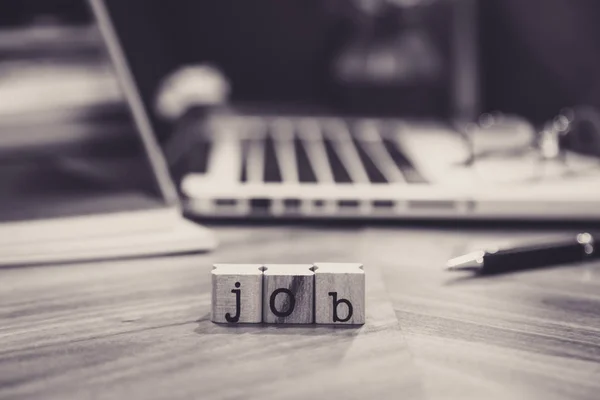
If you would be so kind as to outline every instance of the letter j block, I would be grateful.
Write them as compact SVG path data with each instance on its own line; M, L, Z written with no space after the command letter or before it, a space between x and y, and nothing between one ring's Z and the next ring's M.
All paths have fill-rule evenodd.
M365 275L362 264L354 263L315 263L313 268L315 275L315 323L320 324L335 324L360 325L365 323Z
M234 324L239 323L262 323L262 302L263 268L261 265L253 264L214 264L212 272L212 311L211 318L213 322Z

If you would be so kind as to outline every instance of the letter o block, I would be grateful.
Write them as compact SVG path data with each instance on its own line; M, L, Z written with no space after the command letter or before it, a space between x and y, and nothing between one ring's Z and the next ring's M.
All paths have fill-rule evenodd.
M290 264L288 265L266 265L263 274L263 322L280 324L314 324L314 275L311 264Z
M261 323L262 319L262 299L263 269L262 265L252 264L214 264L212 272L212 312L211 318L213 322L220 323Z
M365 323L365 275L362 264L354 263L316 263L314 267L315 279L315 319L317 324L336 324L359 325Z

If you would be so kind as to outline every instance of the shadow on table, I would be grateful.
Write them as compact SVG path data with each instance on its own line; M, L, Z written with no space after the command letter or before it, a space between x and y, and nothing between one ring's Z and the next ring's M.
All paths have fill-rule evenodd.
M246 334L272 335L329 336L354 337L358 335L374 331L368 324L359 326L341 325L292 324L285 325L279 324L221 324L213 323L210 319L210 313L208 313L196 321L198 325L194 331L198 334L214 334L241 335Z

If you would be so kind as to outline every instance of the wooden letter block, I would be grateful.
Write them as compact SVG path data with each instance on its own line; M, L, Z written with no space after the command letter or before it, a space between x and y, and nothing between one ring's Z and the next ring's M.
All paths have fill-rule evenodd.
M314 275L311 264L279 264L277 265L266 265L263 277L263 322L267 323L296 324L314 324Z
M365 276L362 264L354 263L316 263L314 267L315 279L315 319L317 324L365 324Z
M263 266L254 264L214 264L212 272L212 321L218 323L261 323L262 319L262 304Z

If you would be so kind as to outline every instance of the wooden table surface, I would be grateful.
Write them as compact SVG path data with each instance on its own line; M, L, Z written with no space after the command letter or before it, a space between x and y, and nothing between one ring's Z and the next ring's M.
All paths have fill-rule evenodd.
M222 245L214 253L164 258L8 269L0 269L0 399L130 398L273 399L337 398L376 399L524 398L543 399L597 399L600 394L600 264L558 268L484 278L442 271L445 260L476 239L497 239L527 236L536 232L383 227L250 226L217 226ZM247 326L230 328L210 323L210 266L216 262L268 263L339 261L364 262L367 275L367 324L361 328Z

